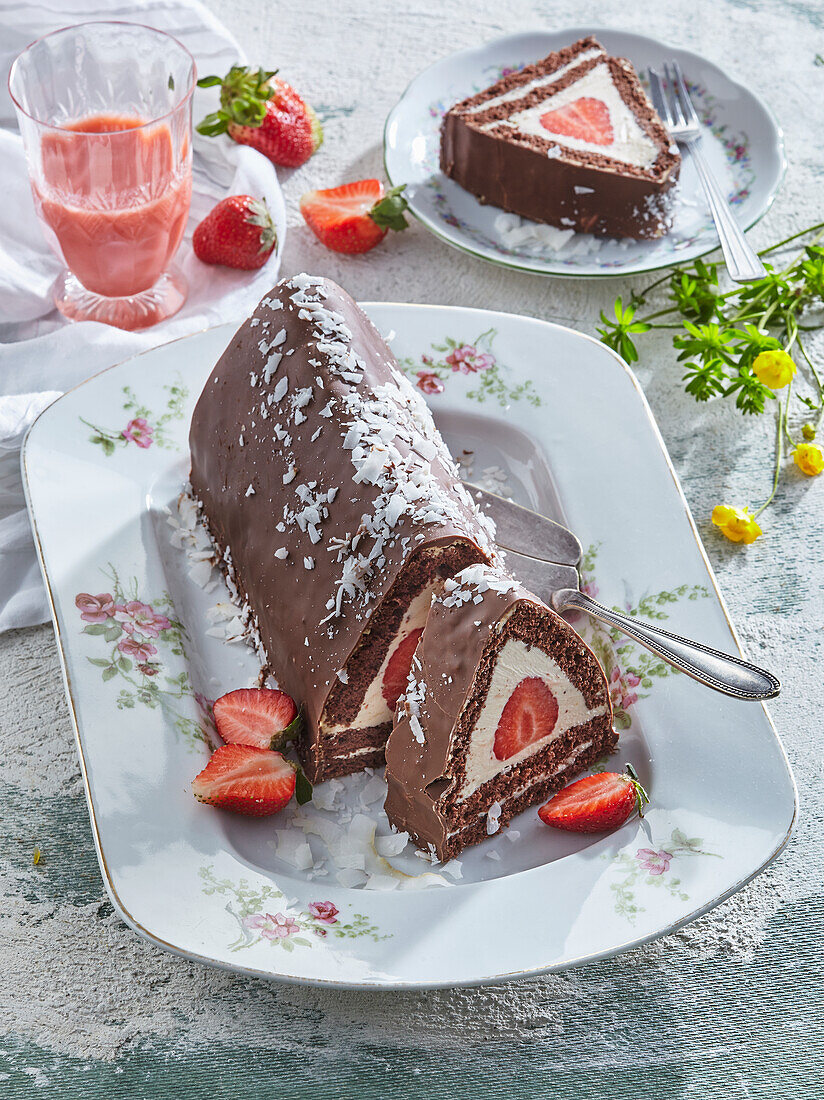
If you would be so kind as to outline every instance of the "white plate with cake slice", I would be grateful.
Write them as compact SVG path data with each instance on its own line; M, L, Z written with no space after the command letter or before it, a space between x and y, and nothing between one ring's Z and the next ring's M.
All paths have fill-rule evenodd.
M647 70L673 58L679 60L704 127L704 150L742 226L751 227L770 207L786 169L782 133L769 108L755 95L702 56L643 35L611 29L573 28L511 35L443 58L416 76L388 117L384 135L384 166L393 185L406 183L411 212L432 232L452 246L490 262L541 275L605 277L645 272L687 262L718 248L718 239L697 174L688 154L673 167L643 88ZM459 117L448 113L460 102ZM547 58L547 65L523 71Z
M716 694L586 620L574 622L604 668L618 740L617 756L594 763L597 770L633 763L653 800L643 820L634 816L614 832L584 835L547 828L533 806L490 831L446 864L434 863L391 826L383 809L386 787L380 767L320 782L310 803L255 820L196 803L190 785L217 742L210 703L228 690L257 684L261 661L244 642L245 624L213 562L213 549L184 490L190 467L188 432L195 403L234 332L224 326L149 351L95 377L58 400L35 423L24 444L24 478L39 553L52 606L102 875L119 914L147 940L185 957L271 979L355 988L418 988L493 982L580 965L667 933L723 901L771 862L789 838L796 812L795 787L786 757L765 708ZM570 525L584 543L583 582L603 600L730 652L739 646L682 493L645 400L630 370L611 350L579 333L538 320L478 310L383 303L364 307L418 393L425 395L441 433L466 475ZM285 591L272 614L295 618L306 605ZM343 478L347 464L338 445L328 449L330 471ZM476 787L493 763L476 744ZM311 662L318 623L294 660ZM604 396L593 410L591 392ZM444 671L455 654L443 652Z

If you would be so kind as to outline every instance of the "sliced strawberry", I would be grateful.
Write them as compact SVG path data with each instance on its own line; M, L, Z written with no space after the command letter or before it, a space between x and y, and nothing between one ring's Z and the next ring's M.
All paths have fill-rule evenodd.
M538 812L541 819L547 825L564 830L589 833L602 831L618 827L627 820L635 809L643 816L643 806L650 801L631 765L627 765L626 773L613 773L607 772L583 778L567 786L540 808Z
M494 756L500 760L509 759L527 746L551 734L557 721L559 708L555 696L540 677L529 677L520 681L507 701L500 718L494 739Z
M389 708L394 711L398 699L406 688L414 654L423 629L422 627L412 631L399 643L387 664L382 683L381 692Z
M296 704L290 696L279 690L259 688L236 689L224 695L214 703L214 717L218 732L224 742L268 749L280 749L299 732L300 721Z
M291 799L296 787L296 768L278 752L238 744L220 746L213 754L206 767L193 781L192 790L198 801L237 813L253 816L268 816L281 810Z
M601 100L591 97L581 97L563 107L547 112L541 116L540 123L549 132L574 138L596 145L610 145L614 139L614 134L607 105Z
M375 247L386 235L389 229L402 230L408 226L403 212L408 205L402 195L405 185L394 188L385 194L382 183L376 179L366 179L329 189L312 191L303 195L300 201L301 213L312 231L327 248L337 252L349 254L363 253Z

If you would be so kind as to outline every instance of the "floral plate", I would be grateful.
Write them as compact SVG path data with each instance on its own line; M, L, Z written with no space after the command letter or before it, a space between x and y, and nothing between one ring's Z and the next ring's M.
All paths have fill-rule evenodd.
M693 164L687 154L682 165L671 232L659 241L597 241L589 235L576 234L557 252L535 238L514 244L517 236L495 224L502 212L496 207L486 206L442 173L439 166L439 135L442 116L454 103L491 85L495 80L587 35L595 34L610 54L631 60L644 81L647 67L675 57L680 62L705 128L703 148L719 180L723 181L741 225L751 227L770 207L785 170L782 132L766 105L750 91L730 79L719 67L696 54L635 33L579 27L555 32L537 31L504 37L479 47L458 52L438 61L416 77L388 116L383 140L386 172L393 185L406 183L411 212L433 233L456 248L495 263L541 275L603 277L639 273L689 261L718 247L718 238ZM509 222L534 225L512 215Z
M281 980L358 987L425 987L491 982L573 966L660 936L719 903L770 863L787 840L795 816L797 795L785 755L763 706L725 698L678 674L619 636L578 622L607 669L622 742L613 766L632 761L653 796L651 809L612 834L587 837L548 830L532 810L464 855L449 876L404 852L380 890L362 888L364 874L350 867L322 873L295 825L308 811L323 816L333 785L319 786L313 805L261 820L234 817L195 803L188 784L205 762L212 733L209 702L228 689L257 682L257 660L211 614L222 592L204 550L181 551L178 499L188 471L187 429L194 401L233 330L226 325L146 352L91 379L50 406L30 430L24 449L24 480L56 628L102 874L117 910L142 936L169 950L207 963ZM587 336L537 320L485 311L418 305L374 304L365 308L391 342L404 370L426 395L449 445L471 476L569 523L588 547L583 565L586 585L602 599L729 650L738 645L662 442L634 376L615 354ZM386 828L380 774L350 778L351 801L336 813L343 830ZM654 522L626 511L626 493L615 493L616 480L633 486L636 500L655 501Z

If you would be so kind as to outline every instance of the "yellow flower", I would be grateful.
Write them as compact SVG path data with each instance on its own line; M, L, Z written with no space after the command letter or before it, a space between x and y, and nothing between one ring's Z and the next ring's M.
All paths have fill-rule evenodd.
M824 468L824 453L819 445L811 443L800 443L793 452L793 459L795 463L804 474L811 477L820 474Z
M712 511L712 523L717 526L726 537L734 542L752 543L762 534L762 530L747 509L738 509L723 505L718 505Z
M796 374L796 366L791 357L784 350L769 350L760 353L753 362L753 370L760 382L774 390L784 388Z

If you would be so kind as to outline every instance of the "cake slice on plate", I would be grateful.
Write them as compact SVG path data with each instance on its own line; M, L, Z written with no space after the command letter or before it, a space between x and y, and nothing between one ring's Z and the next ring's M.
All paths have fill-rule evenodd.
M398 703L395 725L386 749L388 791L385 809L391 823L402 831L408 831L417 844L444 861L495 832L514 815L551 795L616 745L607 681L598 660L573 628L499 568L473 564L448 582L434 599L413 663L407 690Z
M379 333L349 295L333 282L303 274L278 284L237 332L209 378L195 408L190 433L192 491L201 508L232 591L258 644L263 665L304 708L307 728L299 749L307 775L313 783L382 763L395 703L406 683L409 667L432 597L446 579L471 563L493 561L492 526L473 503L419 393L408 383Z
M673 187L679 174L680 156L643 89L632 65L626 60L609 57L598 41L590 36L498 81L486 90L457 104L445 115L441 135L441 165L443 172L484 202L552 226L611 237L656 238L667 232Z

